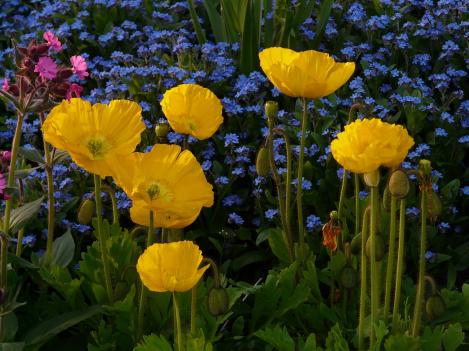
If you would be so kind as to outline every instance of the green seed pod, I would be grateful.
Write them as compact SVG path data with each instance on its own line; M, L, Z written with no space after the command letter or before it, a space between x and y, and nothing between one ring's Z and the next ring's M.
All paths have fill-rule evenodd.
M306 161L304 164L303 169L303 175L305 179L307 179L312 180L313 176L313 166L311 162L310 161Z
M341 272L340 279L342 286L346 288L347 289L351 289L355 287L356 286L357 278L357 273L355 269L353 267L349 266L345 266L342 270Z
M408 194L410 187L409 179L407 175L404 171L397 169L399 170L394 171L391 176L388 183L388 187L390 194L394 196L395 198L400 199L404 198Z
M168 228L170 229L166 229L167 237L167 242L176 242L181 240L184 232L183 233L183 229L177 228Z
M438 195L432 190L427 193L427 213L428 217L433 224L438 218L441 214L442 210L442 204L440 199Z
M445 311L445 303L443 299L440 295L436 294L434 294L429 297L426 302L426 312L428 317L431 321L436 319L443 315Z
M214 316L221 315L227 313L229 309L229 298L227 293L225 289L220 287L219 288L213 287L208 292L207 302L208 312Z
M355 235L351 242L351 247L350 245L351 251L352 255L356 255L360 254L361 248L362 234L360 233L356 235Z
M91 221L95 213L95 204L93 200L87 199L81 203L81 204L79 208L77 217L78 223L84 225L88 225Z
M270 166L270 155L269 150L267 147L261 146L257 154L256 163L256 171L258 175L263 177L267 176L270 171L271 167Z
M431 170L431 162L428 160L423 159L419 161L419 166L418 166L420 173L421 171L424 176L430 176Z
M169 124L165 123L158 123L155 128L155 133L157 137L161 138L165 138L169 132L170 131L170 127Z
M384 241L381 235L377 234L375 236L375 242L376 246L375 251L375 257L377 262L381 261L383 259L384 255ZM366 254L369 259L371 256L371 237L369 236L366 243Z
M278 103L274 101L267 101L265 104L265 112L266 116L270 119L273 119L277 117L278 111Z

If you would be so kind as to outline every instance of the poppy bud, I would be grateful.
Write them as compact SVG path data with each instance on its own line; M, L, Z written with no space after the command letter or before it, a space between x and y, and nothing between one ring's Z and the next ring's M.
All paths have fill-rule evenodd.
M227 293L225 289L221 287L215 288L217 287L212 287L208 293L207 302L207 306L209 313L215 316L221 315L227 313L229 309L229 298Z
M380 177L379 169L375 170L375 171L367 173L364 174L364 180L367 186L372 187L376 187L379 185Z
M165 138L169 132L170 131L170 127L169 124L165 123L158 123L155 128L155 133L157 137L161 138Z
M353 267L349 266L345 266L342 270L340 276L340 281L343 287L347 289L351 289L355 287L356 286L357 278L357 273L355 269Z
M77 215L78 223L79 223L83 225L87 225L90 223L95 212L95 202L89 199L87 199L82 202L78 211L78 217Z
M355 235L351 242L350 248L353 255L357 255L360 253L361 249L362 234L361 233L357 233L359 234Z
M398 170L394 171L391 176L388 183L388 187L389 191L396 199L400 199L404 198L408 194L410 187L409 179L407 175L404 171L398 169Z
M431 321L436 319L443 315L445 311L445 303L443 299L440 295L436 294L432 294L427 300L426 305L426 312L428 317Z
M272 119L277 117L278 111L278 103L274 101L267 101L265 104L265 113L269 119Z
M380 234L376 234L375 237L375 258L377 262L378 262L382 260L384 256L384 241ZM371 236L369 236L366 243L366 254L368 258L371 258Z
M257 154L256 163L256 171L258 175L263 177L267 176L270 171L271 167L270 166L270 159L269 161L270 156L269 149L263 146L261 146Z

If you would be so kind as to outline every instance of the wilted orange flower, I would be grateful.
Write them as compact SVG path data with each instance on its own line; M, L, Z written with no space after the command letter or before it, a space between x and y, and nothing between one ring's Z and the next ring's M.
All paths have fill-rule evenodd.
M323 225L322 231L323 233L323 245L332 251L335 251L337 248L337 238L341 233L341 228L339 224L336 220L331 219L330 221Z

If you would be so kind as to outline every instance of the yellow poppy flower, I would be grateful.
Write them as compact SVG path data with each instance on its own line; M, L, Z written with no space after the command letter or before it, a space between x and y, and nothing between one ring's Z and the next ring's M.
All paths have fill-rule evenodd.
M178 213L167 211L159 210L154 212L154 221L153 225L156 227L169 228L184 228L190 225L196 220L200 213L200 208L194 210L192 214L189 214L182 218ZM145 226L149 226L149 216L151 207L147 205L144 201L134 201L130 209L130 213L131 219L134 223Z
M216 132L223 121L222 110L222 105L220 101L214 93L208 89L196 84L181 84L165 92L161 102L162 110L166 117L172 129L178 133L191 135L199 140L203 140L209 138Z
M111 174L109 167L109 160L114 157L121 157L131 154L140 142L140 135L145 128L141 115L141 107L136 103L125 100L112 100L109 105L99 104L92 105L87 101L78 98L74 98L69 101L65 100L57 106L53 108L47 117L42 127L44 139L56 148L66 150L70 155L75 163L89 172L103 177Z
M180 242L165 243L161 244L159 243L149 246L139 258L136 267L142 282L149 290L156 292L184 292L193 288L198 282L205 271L209 268L208 264L199 269L199 266L203 259L202 253L197 245L190 241L178 241Z
M169 215L176 219L189 218L195 220L202 207L209 207L213 205L214 196L211 184L207 182L203 170L193 154L188 150L181 151L181 146L175 145L156 144L149 153L134 153L127 157L117 158L112 162L113 176L117 184L122 187L129 197L136 203L138 208L144 207L145 210L153 210L159 222L161 216ZM142 212L134 210L134 216L137 220L141 216L136 216L136 212ZM169 221L169 225L175 225Z
M265 49L259 53L260 64L262 69L274 86L286 95L293 97L299 97L317 99L332 94L349 80L355 69L355 62L337 63L329 54L311 50L300 52L285 48L275 47Z
M338 134L331 144L331 148L332 154L336 161L347 170L357 173L367 173L375 171L381 166L390 167L397 167L406 157L409 149L414 145L414 140L402 126L384 122L376 118L371 119L357 120L346 126L344 131Z

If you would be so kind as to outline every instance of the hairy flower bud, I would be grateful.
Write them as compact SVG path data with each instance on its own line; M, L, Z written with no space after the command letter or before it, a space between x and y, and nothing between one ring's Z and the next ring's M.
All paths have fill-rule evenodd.
M367 186L372 187L376 187L379 185L380 177L379 169L376 170L368 173L364 173L364 180Z
M278 103L274 101L267 101L265 104L265 113L269 119L273 119L277 117L278 111Z
M82 203L79 208L77 217L78 223L82 224L83 225L87 225L90 223L95 212L95 205L94 201L90 199L85 199Z
M442 204L440 199L437 193L436 193L432 190L431 190L427 192L427 199L426 203L427 205L427 213L429 220L433 223L436 221L441 214L442 210Z
M303 169L303 175L305 179L307 179L312 180L313 176L313 166L311 162L310 161L306 161L304 164Z
M227 293L225 289L221 287L212 287L208 293L207 302L207 306L209 313L215 316L221 315L227 313L229 309L229 298Z
M271 167L270 166L270 156L269 149L263 146L261 146L257 154L256 163L256 171L258 175L263 177L267 176L270 171Z
M419 167L418 165L419 170L423 175L427 177L430 176L431 169L431 162L428 160L423 159L419 161Z
M357 233L359 234L355 235L351 242L350 248L353 255L357 255L360 253L361 249L362 233Z
M155 133L158 138L165 138L169 132L170 131L170 127L168 123L158 123L155 127Z
M445 303L443 299L440 295L436 294L433 294L427 299L426 304L426 311L428 318L432 321L438 318L444 314L445 310Z
M342 270L340 276L340 281L343 287L347 289L351 289L355 287L356 286L357 278L357 274L356 270L352 267L347 265Z
M399 170L394 171L389 179L388 186L389 191L396 199L400 199L404 198L408 194L410 187L409 179L407 175L404 171L397 169Z

